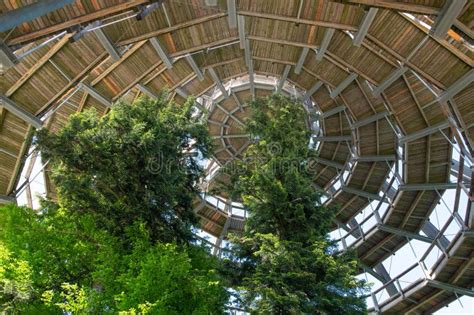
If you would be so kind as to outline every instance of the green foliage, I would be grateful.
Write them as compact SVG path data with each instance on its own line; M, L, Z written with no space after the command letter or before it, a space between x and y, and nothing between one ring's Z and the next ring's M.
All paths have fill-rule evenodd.
M232 285L240 289L241 304L253 312L270 314L331 313L357 314L366 312L365 303L360 296L365 290L364 283L354 279L357 262L348 255L338 256L332 254L335 250L327 238L334 211L321 205L321 193L313 185L314 174L311 169L314 162L315 152L310 145L310 135L305 121L307 117L302 104L281 95L273 95L265 98L258 98L251 103L252 115L247 124L248 130L254 141L249 147L242 162L237 161L232 167L232 185L230 189L234 199L240 198L248 209L250 214L244 234L233 237L233 257L225 262L224 273L230 278Z
M53 305L64 311L69 312L73 314L78 314L85 313L88 308L88 303L85 290L83 288L79 288L76 284L63 283L61 286L61 290L58 294L52 290L45 291L42 296L42 300L44 301L46 305L51 306Z
M250 237L243 237L237 240L239 245L247 248L248 260L252 261L253 269L245 275L240 284L244 305L250 308L254 313L281 314L292 314L309 313L323 314L327 313L358 314L365 312L365 303L359 296L362 292L363 284L354 278L354 271L357 266L356 261L346 256L340 257L329 254L327 241L314 241L311 245L305 246L300 242L281 240L274 234L257 234Z
M88 276L93 268L90 264L103 244L108 244L112 239L107 233L96 229L93 216L74 216L61 209L48 211L41 215L37 215L33 210L26 208L9 205L2 208L0 212L0 240L13 252L19 257L27 261L31 269L31 279L35 285L35 289L42 291L52 287L59 286L64 282L89 282Z
M210 142L206 128L192 113L193 99L188 100L184 106L177 105L171 101L166 101L166 95L162 95L156 102L146 98L139 99L133 106L123 103L114 104L109 114L99 118L93 110L73 115L67 125L55 135L45 129L39 130L36 141L45 160L49 160L52 171L51 177L58 190L60 204L69 211L100 214L96 219L103 220L102 224L118 236L123 232L123 227L130 226L138 217L146 223L154 240L169 241L186 241L191 237L190 227L197 222L192 209L192 200L197 192L196 183L203 172L193 155L200 154L204 157L209 156Z
M248 148L243 162L236 161L237 165L233 165L238 171L233 174L233 185L232 190L235 199L242 198L245 205L254 215L247 220L246 228L249 233L277 233L281 239L309 242L325 234L333 216L333 212L320 206L321 192L315 189L313 185L311 167L316 152L309 147L310 134L305 122L307 118L302 105L280 95L274 95L266 98L258 98L251 103L252 116L248 123L248 131L255 141Z
M165 244L153 242L144 223L137 222L126 228L125 234L120 237L113 236L99 227L90 215L70 213L60 209L38 215L29 209L11 205L1 208L0 234L0 286L1 290L0 301L3 308L24 313L58 313L62 311L83 314L126 311L131 313L134 308L140 313L161 314L219 314L223 312L228 296L217 270L217 260L203 248L190 245Z
M9 205L0 208L0 242L9 251L14 259L24 261L29 270L28 274L29 288L27 296L23 304L16 304L14 309L19 309L26 313L28 309L35 314L37 309L47 309L49 313L60 310L54 305L47 306L41 304L41 296L44 291L59 289L62 283L75 282L81 285L90 283L92 267L91 263L102 244L106 244L111 240L106 232L95 229L94 220L89 216L78 217L69 214L61 209L52 209L40 215L36 214L33 210L23 207L17 207L13 205ZM3 305L9 302L3 301Z
M210 142L206 129L192 113L193 99L181 106L166 101L166 94L158 100L141 99L132 106L120 103L113 106L109 114L100 118L92 111L73 115L65 127L56 134L43 130L39 131L36 142L52 170L51 177L58 190L58 201L44 200L39 213L27 208L10 205L0 208L0 307L11 313L34 314L101 314L105 313L144 314L222 314L229 296L217 271L218 263L205 248L193 245L191 229L196 222L192 204L198 179L203 173L194 155L199 154L204 157L209 156Z
M184 251L173 244L157 244L146 253L136 252L132 254L131 263L127 272L121 275L118 281L123 284L124 289L118 299L120 309L130 309L140 305L145 301L153 301L147 305L147 312L155 314L217 314L223 312L223 307L227 299L227 294L222 288L219 277L215 269L209 269L210 265L216 267L216 261L213 261L201 251L190 247L188 251Z
M14 309L16 305L24 303L30 299L32 289L31 274L31 269L27 261L22 260L12 256L11 252L6 248L2 242L0 242L0 302L4 310Z

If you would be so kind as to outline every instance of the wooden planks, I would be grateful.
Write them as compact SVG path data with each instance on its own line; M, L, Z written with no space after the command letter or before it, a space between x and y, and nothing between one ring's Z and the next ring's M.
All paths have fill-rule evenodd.
M14 93L28 80L47 62L62 48L67 44L69 40L72 36L72 34L66 34L43 56L25 73L23 75L18 81L11 86L5 94L8 98Z

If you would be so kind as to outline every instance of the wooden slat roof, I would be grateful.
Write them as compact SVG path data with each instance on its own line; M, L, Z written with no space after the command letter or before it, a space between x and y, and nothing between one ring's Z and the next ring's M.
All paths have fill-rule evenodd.
M458 127L467 153L474 154L474 83L468 83L447 101L439 102L437 97L473 71L472 49L462 41L453 40L453 32L468 41L474 26L472 0L467 4L455 21L456 28L443 38L433 38L424 26L411 17L418 17L429 25L445 5L445 0L408 0L401 2L371 1L366 0L334 1L325 0L305 1L299 15L299 1L237 0L237 13L243 17L255 74L280 79L287 65L292 66L286 81L298 89L309 90L319 81L325 84L311 95L317 110L323 114L344 105L344 109L321 119L322 134L327 137L350 136L350 141L322 141L319 147L321 161L316 166L315 185L328 190L342 175L339 165L345 167L351 160L350 147L354 147L359 156L396 155L397 137L393 125L404 135L412 135L444 122L450 122L442 131L422 136L405 144L404 166L400 172L405 184L448 183L451 164L452 149L448 140L456 136L449 127ZM154 93L167 87L180 105L184 100L176 91L190 95L210 95L216 85L209 69L213 69L222 82L249 75L244 53L240 46L238 28L229 27L226 1L218 0L216 6L206 6L204 0L167 1L138 22L133 16L150 1L140 0L129 1L115 0L102 1L78 0L74 3L0 34L6 44L22 53L40 45L52 36L66 30L72 32L46 44L23 58L0 77L0 92L28 113L41 117L48 115L47 128L58 130L72 113L93 107L102 115L109 109L100 100L78 88L80 82L90 86L107 101L115 101L122 97L130 102L141 94L138 83ZM338 222L347 223L370 203L364 194L378 194L387 179L392 162L382 161L362 161L352 164L345 187L332 192L328 204L339 205ZM32 129L22 119L0 106L0 195L13 195ZM433 191L399 191L394 199L392 208L383 218L385 224L417 234L439 198ZM359 256L367 266L374 266L406 243L406 239L375 228L367 237L354 245ZM207 123L212 136L242 134L238 120L244 120L249 111L238 111L228 116L239 104L231 97L221 101L208 115L214 123ZM93 31L74 41L69 39L79 28L98 20L102 21L102 29L121 54L119 61L112 59ZM200 211L203 229L218 237L223 233L226 217L208 205ZM246 142L245 138L215 139L219 151L215 157L222 162L238 152ZM364 18L365 10L375 4L379 9L360 48L353 45L352 38ZM373 96L372 90L399 68L402 62L409 70L387 87L380 97ZM317 61L315 52L319 47L328 28L336 29L322 61ZM33 3L25 0L0 2L0 14ZM329 94L353 72L358 76L334 100ZM173 61L173 67L168 69L151 42L154 37ZM205 77L200 80L184 56L190 53ZM310 48L300 73L296 74L294 69L304 48ZM234 93L243 105L252 96L248 89ZM351 125L386 112L386 118L372 120L354 129ZM243 229L243 222L230 222L233 230ZM269 90L257 87L257 95L268 94Z

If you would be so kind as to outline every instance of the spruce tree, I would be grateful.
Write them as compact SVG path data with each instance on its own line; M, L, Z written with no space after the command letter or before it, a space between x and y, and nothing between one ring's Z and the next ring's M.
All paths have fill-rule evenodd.
M365 303L361 296L365 288L364 283L355 278L357 263L350 255L336 255L334 245L328 239L331 221L334 216L334 209L323 206L321 202L322 193L313 184L314 173L312 168L315 162L316 153L310 142L310 131L307 126L307 116L302 104L285 96L274 94L251 102L252 115L247 122L247 129L253 140L242 161L237 161L226 170L231 172L232 182L230 189L234 200L241 199L250 214L243 234L232 236L233 254L225 263L225 270L233 285L239 288L241 304L253 313L283 314L322 313L358 314L366 312Z

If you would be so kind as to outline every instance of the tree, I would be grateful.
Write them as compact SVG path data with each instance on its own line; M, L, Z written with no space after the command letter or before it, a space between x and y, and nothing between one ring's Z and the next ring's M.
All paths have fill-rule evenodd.
M191 245L166 244L152 241L149 232L144 223L138 221L125 229L125 234L120 237L114 236L107 231L99 228L93 215L72 213L56 208L38 215L31 209L9 205L0 209L0 307L13 313L58 314L64 311L76 314L132 312L147 314L222 314L229 295L222 284L223 280L217 271L218 261L204 248Z
M202 173L197 156L205 157L209 156L210 142L206 128L192 112L192 98L183 107L166 100L166 94L155 101L145 98L132 105L121 103L115 104L107 115L99 119L93 110L73 115L65 127L56 134L41 129L35 142L52 169L51 177L58 190L58 201L44 200L38 213L28 208L11 205L0 208L0 304L13 313L38 314L100 314L104 313L145 314L223 314L228 294L217 271L218 262L206 248L194 244L191 229L196 222L191 200L197 196L197 183Z
M12 256L11 252L0 242L0 302L5 312L15 308L16 306L29 300L31 293L31 269L27 261L22 260Z
M248 132L254 140L246 152L243 161L236 161L231 170L232 183L230 189L233 199L241 199L250 213L244 233L233 237L233 257L227 261L224 269L233 284L240 289L242 305L255 313L295 314L300 313L365 313L365 303L360 296L364 289L364 283L354 279L357 262L348 255L334 255L335 249L327 237L334 211L321 205L321 192L314 187L312 168L316 154L310 143L310 134L305 122L307 117L302 104L281 95L275 94L265 98L258 98L251 103L252 115L247 123Z
M192 201L197 192L197 183L203 171L194 155L199 155L205 158L210 154L210 140L205 127L193 113L193 99L189 99L183 107L165 99L167 94L162 94L156 101L146 98L141 98L132 106L120 102L114 105L109 113L101 118L92 110L72 115L67 125L55 135L44 129L38 132L36 141L44 159L48 161L52 171L51 178L57 187L60 204L69 211L100 214L99 219L116 235L120 235L124 227L129 226L138 218L146 222L154 240L183 242L191 238L190 227L198 222L192 210Z

